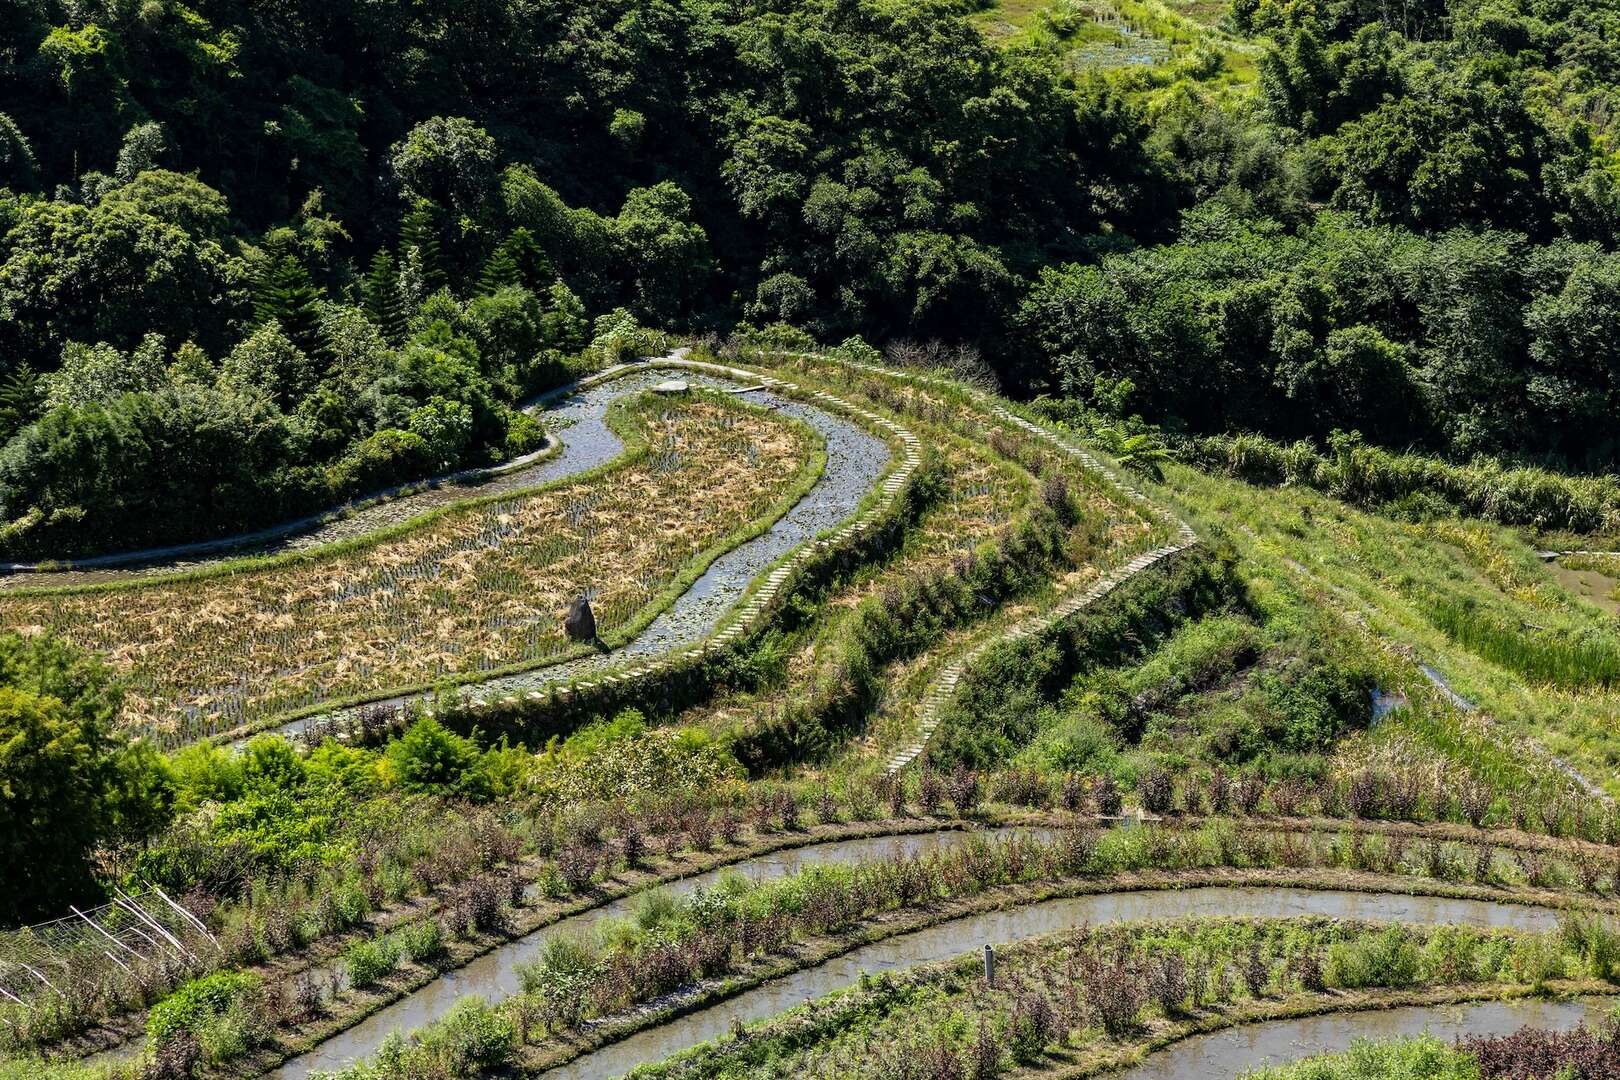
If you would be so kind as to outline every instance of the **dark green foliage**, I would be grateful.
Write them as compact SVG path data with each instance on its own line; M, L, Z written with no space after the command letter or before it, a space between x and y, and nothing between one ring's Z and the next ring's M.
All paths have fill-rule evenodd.
M1325 452L1307 441L1285 444L1257 435L1215 436L1187 441L1180 453L1189 463L1256 483L1309 485L1355 505L1421 517L1428 513L1458 513L1506 524L1582 532L1608 530L1620 522L1620 484L1611 477L1568 477L1537 468L1507 468L1487 460L1459 466L1428 455L1398 454L1369 445L1357 437L1337 433Z
M364 308L368 316L389 343L398 345L405 338L408 328L406 309L401 295L399 278L393 257L386 249L379 249L374 253L364 284Z
M444 270L439 233L434 206L424 199L418 201L402 219L400 229L400 243L402 276L412 294L407 299L418 302L444 287L447 281Z
M503 242L485 263L479 282L480 291L486 294L492 293L504 287L515 286L521 283L522 275L511 249Z
M143 747L129 747L110 726L120 698L106 670L52 640L0 636L0 839L0 859L8 869L0 878L0 924L60 913L68 902L93 900L99 891L91 875L90 858L97 845L146 834L163 823L173 799L173 784L164 765Z
M1325 441L1334 430L1362 431L1372 443L1425 446L1450 453L1553 453L1577 466L1610 467L1620 445L1594 417L1620 409L1610 327L1620 325L1615 256L1564 241L1536 250L1513 234L1456 232L1428 239L1397 228L1364 226L1341 216L1322 216L1310 227L1294 233L1211 206L1186 216L1180 243L1106 257L1101 264L1044 270L1014 319L1030 349L1052 357L1051 386L1108 412L1127 410L1199 433L1239 428Z
M524 286L533 291L542 291L556 281L557 275L551 262L529 229L520 226L511 232L501 246L516 267L517 279L510 283Z
M43 385L37 373L26 362L9 372L0 383L0 446L9 440L16 432L36 418L43 407L45 397Z
M1113 417L1202 433L1246 429L1293 440L1360 430L1372 443L1459 455L1528 453L1564 467L1612 469L1620 454L1610 419L1620 411L1620 186L1613 166L1616 4L1406 5L1397 20L1376 7L1237 0L1232 24L1263 43L1256 94L1216 55L1157 71L1080 77L1044 50L1003 48L969 18L977 4L859 0L488 3L456 7L319 3L83 6L28 0L0 33L0 215L0 358L49 375L69 345L131 351L153 334L221 361L273 322L305 361L269 389L286 428L243 504L207 476L144 481L187 493L157 531L212 535L357 494L366 477L406 478L418 459L399 442L422 398L398 354L414 331L441 321L478 346L477 436L423 462L484 463L509 445L499 403L554 380L596 316L623 306L645 322L698 331L786 321L798 337L974 341L1011 391L1077 397ZM0 549L61 555L125 546L123 513L75 490L101 486L93 475L53 475L0 486L0 526L40 511ZM134 439L115 431L108 452L36 463L131 478L150 464ZM169 472L216 472L212 432L167 430ZM226 408L172 416L177 424L230 426ZM374 334L360 331L345 301L362 299ZM27 410L0 409L0 435L10 434ZM1145 433L1113 424L1124 443Z
M152 394L131 394L105 407L58 408L21 433L0 454L0 515L7 523L0 538L11 551L53 557L69 551L102 548L129 549L182 537L198 527L185 519L197 507L207 507L207 518L227 529L287 516L296 506L326 501L324 486L313 499L297 490L265 491L264 480L290 458L284 420L261 400L183 385ZM191 469L173 468L175 461L189 462Z
M1077 673L1099 663L1112 662L1195 616L1224 607L1241 598L1241 587L1227 558L1186 556L1167 567L1141 574L1067 621L1058 634L1037 639L1025 639L993 648L975 664L942 716L940 728L930 745L929 758L936 766L959 764L980 767L1006 760L1032 740L1040 729L1042 710Z
M319 349L317 306L319 295L307 271L293 254L285 254L272 259L262 275L255 291L254 314L258 323L278 322L290 341L309 356Z

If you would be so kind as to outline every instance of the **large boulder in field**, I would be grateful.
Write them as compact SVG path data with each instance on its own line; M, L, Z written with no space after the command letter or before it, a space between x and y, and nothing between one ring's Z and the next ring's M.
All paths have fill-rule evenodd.
M582 594L572 602L564 618L564 629L571 640L586 642L594 642L597 637L596 621L587 596Z

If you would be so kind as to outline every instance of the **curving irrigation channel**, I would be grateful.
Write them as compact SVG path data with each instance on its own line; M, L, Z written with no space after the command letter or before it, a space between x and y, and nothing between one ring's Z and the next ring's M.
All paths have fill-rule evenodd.
M547 429L560 435L561 449L477 474L475 484L463 473L398 493L375 496L348 516L324 515L235 539L91 560L75 568L0 576L0 585L71 585L91 581L153 576L227 561L251 552L302 550L367 534L470 497L523 491L561 481L607 464L624 453L624 444L605 421L613 402L651 388L675 375L691 386L731 392L813 428L824 440L827 464L808 492L763 533L722 554L632 641L619 648L472 684L465 692L504 694L531 691L633 661L671 653L708 637L754 579L784 555L850 518L878 485L893 456L889 445L848 418L749 382L683 367L680 351L668 357L624 366L583 386L576 384L543 396L531 408L541 410ZM290 737L351 710L339 710L286 723L274 729ZM430 695L405 695L380 702L396 706L427 699ZM117 564L144 560L147 564L133 568Z
M664 655L704 639L717 628L724 614L744 593L751 582L781 557L853 515L864 498L877 485L892 456L889 445L850 420L823 409L756 386L651 360L610 380L556 396L561 400L543 413L548 429L561 431L563 452L525 471L525 488L554 482L606 464L623 453L623 443L604 421L609 406L619 398L649 389L675 374L692 386L746 394L750 401L808 424L825 440L826 465L809 492L764 532L721 555L632 641L617 649L478 682L463 691L494 695L529 692L635 660ZM291 721L274 730L293 736L344 711ZM424 694L390 698L376 704L397 706L432 697Z
M1556 924L1559 912L1524 905L1406 895L1281 888L1198 887L1181 890L1120 892L1056 899L1016 909L977 914L867 945L821 964L763 984L732 999L607 1045L545 1075L583 1080L621 1075L638 1065L662 1059L728 1033L734 1020L761 1020L857 981L862 972L899 969L958 956L984 945L1016 942L1082 925L1183 917L1320 915L1350 919L1436 924L1452 922L1540 931ZM633 914L639 896L632 896L561 921L496 949L376 1013L269 1074L277 1080L301 1080L316 1071L340 1069L374 1053L391 1032L416 1030L449 1010L460 997L475 994L497 1001L521 989L518 966L535 958L553 936L587 934L600 920ZM988 833L955 831L846 840L773 853L665 886L677 895L712 886L723 874L738 873L757 882L779 879L808 867L946 850L987 835L1044 834L1042 830L1004 829Z
M55 562L0 564L0 589L68 586L134 578L155 577L212 566L250 556L305 551L339 541L355 539L401 524L425 513L475 497L523 492L604 465L623 452L622 441L605 424L605 408L620 396L649 388L674 373L690 383L736 392L755 384L693 373L670 365L683 364L685 350L676 350L667 356L625 364L590 377L588 389L575 382L537 396L522 408L542 416L549 434L544 448L493 467L464 470L398 486L354 499L336 508L265 529L212 540ZM790 408L772 394L755 390L750 399L804 420L830 439L835 426L846 432L853 424L795 401Z

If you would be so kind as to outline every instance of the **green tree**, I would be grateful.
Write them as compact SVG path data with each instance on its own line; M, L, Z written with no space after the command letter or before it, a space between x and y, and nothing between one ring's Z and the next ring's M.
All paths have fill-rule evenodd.
M494 141L485 130L466 118L435 116L415 125L407 135L390 149L389 164L396 178L410 197L429 200L452 209L458 214L476 216L481 210L484 200L495 190L497 149Z
M39 415L45 404L45 385L30 365L22 363L8 373L0 384L0 446Z
M7 187L20 191L32 190L38 182L38 163L31 144L12 118L4 112L0 112L0 187Z
M43 380L47 393L45 404L50 408L110 403L124 394L160 388L166 382L164 341L159 335L150 335L133 354L127 355L104 342L93 345L70 343L63 351L61 366Z
M505 287L517 286L523 283L523 277L514 254L506 242L502 242L485 262L479 281L479 291L484 294L491 294Z
M502 246L506 248L517 268L519 277L516 284L520 284L533 291L540 291L556 281L557 273L552 263L529 229L519 226L508 235Z
M401 343L408 332L408 321L400 288L400 283L393 256L385 249L379 249L374 255L363 285L364 307L367 315L391 344Z
M221 377L244 393L265 395L283 409L292 408L313 389L318 375L317 366L308 353L298 347L282 329L279 320L269 320L234 349L221 364Z
M634 268L634 286L640 312L654 321L667 321L687 310L712 271L707 233L691 219L692 205L690 197L672 182L664 181L652 188L632 190L614 224L627 265Z
M429 296L445 287L447 279L443 265L434 205L426 200L418 200L402 220L400 240L402 253L400 278L402 294L411 305L419 305Z
M51 639L24 639L14 634L0 637L0 852L8 871L0 877L0 920L17 921L58 914L71 902L86 902L98 895L90 860L97 846L148 831L165 820L173 799L173 782L150 750L133 748L112 733L111 718L119 697L106 670Z
M321 351L318 304L320 295L303 264L293 255L289 253L273 257L262 274L255 291L254 306L255 319L260 326L275 322L289 341L307 356L317 355Z
M102 206L109 209L126 205L137 212L181 229L189 236L218 241L226 234L229 222L229 208L224 196L195 177L160 169L146 169L107 193L102 200Z
M126 134L118 155L114 175L120 181L126 183L135 179L140 173L159 167L173 152L166 132L162 124L150 121L133 126Z

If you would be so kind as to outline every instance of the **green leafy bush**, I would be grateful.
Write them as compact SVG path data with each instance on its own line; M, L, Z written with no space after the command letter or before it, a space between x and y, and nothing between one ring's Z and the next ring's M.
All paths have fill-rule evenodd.
M390 744L385 752L391 778L399 787L412 792L446 792L460 789L469 772L477 763L480 753L473 741L448 730L434 717L423 717L415 722L404 735Z
M1347 989L1378 988L1403 989L1417 984L1421 968L1421 958L1418 948L1407 929L1395 925L1374 936L1335 944L1328 951L1326 973L1329 984Z
M221 972L194 980L180 987L150 1010L146 1026L148 1046L156 1052L184 1033L196 1039L207 1061L217 1063L232 1060L250 1051L267 1037L269 1024L265 1006L262 981L256 975L246 972Z
M373 985L394 971L398 964L402 951L401 944L393 935L354 942L344 953L344 962L350 985L362 989Z

